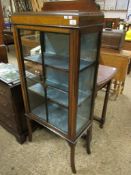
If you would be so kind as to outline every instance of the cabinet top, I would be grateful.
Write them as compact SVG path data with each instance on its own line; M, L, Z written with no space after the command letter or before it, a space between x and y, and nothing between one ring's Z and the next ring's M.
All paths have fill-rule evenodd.
M49 2L45 2L42 9L44 11L57 11L61 10L59 11L66 10L72 10L87 11L99 11L99 8L97 4L96 6L95 0L75 0L69 1L69 0L67 1L59 1Z
M79 0L75 1L70 1L48 2L44 3L44 5L41 12L29 12L17 13L13 15L12 16L12 23L15 25L31 25L48 26L65 27L72 28L76 28L83 27L91 25L103 25L103 21L104 17L102 12L100 11L98 7L93 0Z

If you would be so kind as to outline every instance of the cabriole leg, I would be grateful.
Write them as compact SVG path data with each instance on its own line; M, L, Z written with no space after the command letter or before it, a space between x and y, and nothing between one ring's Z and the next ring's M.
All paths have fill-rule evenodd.
M71 149L70 154L70 158L71 168L73 173L76 174L75 161L75 148L76 144L69 143Z

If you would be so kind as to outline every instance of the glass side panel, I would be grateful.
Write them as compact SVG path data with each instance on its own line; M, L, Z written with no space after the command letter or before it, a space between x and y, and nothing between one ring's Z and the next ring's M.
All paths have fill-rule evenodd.
M76 129L77 133L79 133L83 127L85 125L86 125L89 119L90 112L91 100L91 95L88 99L87 97L86 99L79 107L78 105L77 114L77 122L76 120L77 124Z
M21 41L23 54L22 54L24 61L25 72L25 77L30 108L30 112L36 116L40 119L45 121L52 125L66 134L68 133L68 83L69 61L69 35L65 34L33 31L25 30L20 30L21 37ZM83 99L83 94L81 94L81 102ZM82 67L84 67L84 61Z
M89 34L82 34L81 37L81 43L80 58L87 61L91 62L96 60L97 49L98 37L98 33L91 33Z
M81 42L80 59L84 60L86 65L88 62L88 67L87 67L83 70L81 70L81 60L80 63L79 84L78 97L78 101L77 118L76 133L78 134L81 130L88 122L90 118L91 104L93 90L95 71L95 62L97 55L97 47L98 33L93 33L89 34L82 34L81 37ZM81 93L84 94L84 99L79 105L79 102L81 98Z

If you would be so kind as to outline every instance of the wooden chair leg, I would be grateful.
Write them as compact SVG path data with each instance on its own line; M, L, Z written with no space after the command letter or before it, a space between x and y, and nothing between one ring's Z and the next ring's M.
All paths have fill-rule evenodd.
M121 87L120 95L121 93L122 95L124 88L125 82L122 82Z
M120 89L121 85L120 82L117 81L117 85L115 91L115 101L120 93Z
M76 174L75 161L75 148L76 144L70 143L69 143L71 150L70 154L70 158L71 168L73 173Z
M30 143L32 140L32 124L30 119L28 118L27 119L28 134L28 136Z
M113 83L114 83L114 91L116 91L117 87L117 81L115 79Z
M117 95L119 95L121 90L121 84L120 81L118 87L117 91Z

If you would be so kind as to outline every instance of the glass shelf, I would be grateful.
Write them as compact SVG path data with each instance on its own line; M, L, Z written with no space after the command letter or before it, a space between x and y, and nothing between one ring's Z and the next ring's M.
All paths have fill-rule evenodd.
M66 84L58 83L57 81L57 83L53 81L47 79L46 82L47 85L48 83L48 86L56 88L62 90L66 92L68 92L68 86Z
M67 133L68 131L68 110L56 104L53 104L48 102L48 123L49 123L57 128L58 128L62 131ZM32 110L33 115L34 114L41 119L46 121L46 113L45 104L43 104L39 106ZM77 131L80 131L81 129L81 125L82 127L85 123L85 120L87 120L79 115L79 117L77 119Z
M42 64L42 62L41 55L39 54L35 55L31 55L24 57L24 60L31 61L33 62Z
M68 93L55 88L49 87L47 89L47 98L54 102L59 104L60 105L65 106L63 107L68 107Z
M68 67L69 63L68 64L69 57L62 57L58 55L46 54L45 57L45 65L51 67L58 69L61 69L65 71L68 71Z
M50 87L48 87L47 90L47 98L52 101L56 103L65 107L68 107L68 93L63 91L56 88ZM44 91L44 87L39 83L38 83L34 84L35 85L29 87L28 89L35 93L44 97L45 96ZM90 97L91 93L89 90L88 93L86 93L79 91L78 107L84 100L85 100Z
M37 94L41 96L45 97L44 88L40 83L37 83L29 87L28 88L28 89Z
M62 57L58 55L46 54L44 56L45 65L50 67L66 71L70 70L69 69L68 59L70 58L66 57ZM24 58L25 60L34 62L42 64L42 59L40 54L36 55L31 55ZM89 61L82 59L80 59L80 71L84 70L85 69L94 63L93 61Z
M52 124L53 125L63 131L66 132L68 131L68 110L65 109L56 104L48 103L48 123ZM43 104L37 107L33 110L32 109L32 113L39 117L40 119L45 120L46 120L46 113L45 104Z

